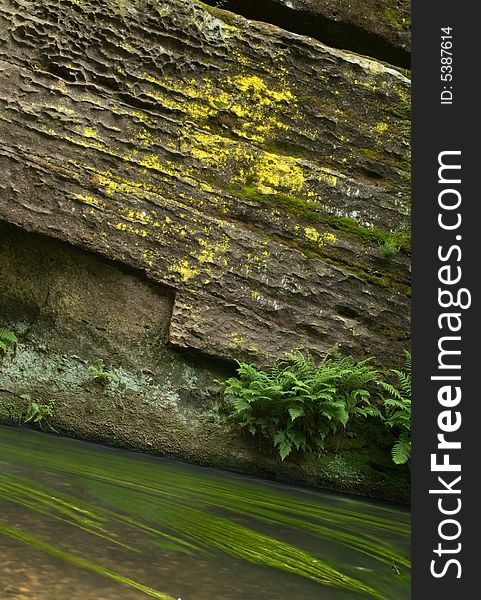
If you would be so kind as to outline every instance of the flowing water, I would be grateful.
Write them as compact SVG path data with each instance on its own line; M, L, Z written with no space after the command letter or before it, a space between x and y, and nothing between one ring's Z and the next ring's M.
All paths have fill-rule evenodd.
M389 505L268 482L228 473L26 430L0 427L0 597L18 600L140 600L149 598L183 600L344 600L367 599L404 600L409 598L409 512Z

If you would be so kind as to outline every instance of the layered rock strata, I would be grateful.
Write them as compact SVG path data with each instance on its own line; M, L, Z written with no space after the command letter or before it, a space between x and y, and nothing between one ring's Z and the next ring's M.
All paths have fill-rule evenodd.
M267 364L296 346L321 354L336 342L355 355L375 354L385 365L399 362L409 334L409 81L397 71L372 60L330 48L314 40L188 1L0 0L0 218L26 230L42 233L143 271L150 280L170 290L174 298L167 343L225 359L246 358ZM390 245L396 250L390 257L382 250Z

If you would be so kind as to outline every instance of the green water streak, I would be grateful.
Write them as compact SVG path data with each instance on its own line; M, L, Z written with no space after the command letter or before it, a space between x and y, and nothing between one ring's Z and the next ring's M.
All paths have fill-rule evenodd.
M393 539L405 544L410 534L406 516L388 506L377 505L373 516L371 504L360 501L323 501L313 494L287 493L284 489L248 480L240 480L211 471L193 472L181 465L149 459L133 454L122 453L47 436L27 437L24 432L14 444L5 443L15 434L0 431L0 454L3 463L0 478L0 498L46 518L50 518L116 545L128 552L145 552L145 545L170 553L229 555L238 559L273 570L286 572L328 586L383 600L388 596L390 564L405 568L399 582L407 582L410 563ZM292 532L298 540L300 531L304 531L311 547L325 548L327 542L334 548L347 548L353 556L363 555L383 566L375 580L377 570L358 567L362 571L354 577L344 572L344 568L301 547L304 542L289 543L282 538ZM122 583L155 593L160 593L97 565L86 559L65 552L22 531L23 541L69 562L82 561L84 567ZM54 489L56 480L73 482L81 498ZM42 484L22 477L22 468L30 472L33 468L41 474ZM132 530L142 547L130 544L128 530ZM267 534L264 529L275 525L280 534ZM14 537L11 531L1 527L0 533ZM125 530L119 540L119 526ZM18 470L9 474L13 465ZM168 598L165 594L153 597Z
M157 498L155 502L145 496L140 495L134 491L123 489L121 497L111 486L98 481L88 483L90 490L96 492L97 497L110 503L115 503L125 510L135 510L138 515L166 527L200 544L206 549L214 548L253 563L285 571L308 578L323 584L368 594L376 598L384 598L377 591L355 579L348 577L306 551L222 518L191 507L187 507Z
M61 550L24 531L9 526L0 522L0 535L4 535L11 538L29 545L38 550L67 562L76 566L111 579L119 583L138 590L158 600L174 600L174 598L123 576L83 558Z
M135 489L168 498L178 503L187 503L208 508L214 506L218 508L257 517L262 516L270 521L302 528L367 554L386 564L396 562L406 567L410 567L410 562L387 543L380 543L378 532L410 534L407 524L359 513L300 500L276 496L273 490L261 491L245 482L241 484L211 481L207 476L203 481L188 474L171 473L169 468L163 468L160 479L149 464L131 464L125 459L119 461L117 456L104 455L101 466L93 466L91 457L83 453L74 457L57 456L33 455L27 452L23 457L30 462L35 461L43 465L45 461L61 471L114 483L122 487ZM354 528L356 535L351 535Z

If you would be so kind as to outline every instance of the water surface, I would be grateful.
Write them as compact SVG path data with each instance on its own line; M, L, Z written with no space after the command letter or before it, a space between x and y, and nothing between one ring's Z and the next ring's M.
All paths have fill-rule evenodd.
M249 478L234 474L49 435L25 429L0 427L0 596L20 600L173 600L348 600L365 599L406 600L410 597L409 512L394 506Z

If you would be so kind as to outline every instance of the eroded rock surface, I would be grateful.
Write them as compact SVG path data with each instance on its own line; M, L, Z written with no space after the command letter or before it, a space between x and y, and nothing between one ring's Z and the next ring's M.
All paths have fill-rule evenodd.
M387 365L400 361L409 333L409 82L403 75L374 61L326 47L316 41L184 0L149 1L141 0L0 0L0 218L30 231L46 234L144 271L151 280L169 289L174 297L168 340L172 345L228 359L243 357L268 363L293 347L305 346L320 354L336 342L357 355L374 354ZM393 238L402 251L384 258L379 246Z
M208 0L207 4L218 6L249 18L274 24L292 32L312 37L333 47L349 50L409 69L411 44L410 37L410 2L406 0L261 0Z

